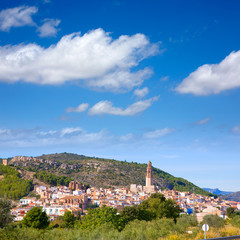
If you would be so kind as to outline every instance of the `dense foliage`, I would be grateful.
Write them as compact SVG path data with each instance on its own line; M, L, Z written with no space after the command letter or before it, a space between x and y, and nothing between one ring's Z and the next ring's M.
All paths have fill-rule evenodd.
M203 217L203 219L202 223L205 223L209 225L209 227L219 228L224 226L225 222L223 218L222 218L217 215L207 215Z
M88 214L84 216L80 222L78 227L81 229L93 229L100 226L104 224L109 224L113 226L117 229L121 230L123 226L122 226L120 217L117 213L117 208L107 207L104 206L104 207L94 209L90 209L88 212Z
M201 225L196 226L194 222L197 220L192 216L185 215L178 218L176 225L172 219L158 219L150 221L142 221L136 220L132 221L120 232L114 228L114 226L110 223L101 225L94 228L82 229L75 228L71 229L53 228L44 230L40 230L32 228L22 228L15 226L9 227L3 230L0 229L0 240L13 240L17 239L34 240L72 240L76 239L83 240L100 240L104 239L111 240L157 240L195 240L204 238L204 233L201 228ZM207 234L207 238L222 237L236 235L240 235L240 228L233 227L229 225L222 228L218 228L218 229L211 227ZM190 229L192 233L187 233Z
M47 212L42 211L42 207L33 207L26 215L23 219L22 221L22 225L25 227L28 227L40 229L44 229L44 228L48 227L49 223L50 223L49 218L46 213Z
M173 219L175 223L178 216L179 218L180 209L176 202L170 199L166 200L162 194L155 193L151 195L151 197L147 200L143 201L140 205L136 206L136 205L123 208L119 215L117 212L117 209L110 207L105 206L100 208L92 209L89 210L87 215L82 218L81 222L79 222L79 229L88 229L97 227L104 224L110 224L120 231L124 229L125 226L129 224L129 222L136 220L145 221L150 221L156 219L164 218L168 218Z
M130 206L124 207L120 213L120 217L122 218L124 223L126 224L131 221L136 220L143 220L148 221L152 219L152 215L149 211L138 205L132 205L134 206Z
M75 223L76 219L74 215L74 214L69 211L67 211L64 213L63 220L63 226L67 228L73 228Z
M0 197L4 197L9 198L15 200L19 199L26 195L31 191L33 186L32 184L32 180L26 180L21 178L19 172L15 170L15 168L8 166L0 165L0 175L4 176L2 180L0 182Z
M235 209L236 208L230 207L229 206L226 210L226 213L229 218L232 218L236 216L240 216L240 211Z
M56 186L63 185L68 186L71 181L73 181L73 179L69 177L64 176L60 176L50 173L43 171L40 172L35 174L34 176L40 180L51 185Z
M153 193L150 198L142 202L141 207L142 208L149 212L152 219L161 218L173 218L176 223L177 216L179 218L180 208L174 200L165 198L164 195L157 193Z
M9 201L5 199L0 199L0 228L3 228L4 227L13 220L13 217L10 212L11 208L11 204L10 201Z

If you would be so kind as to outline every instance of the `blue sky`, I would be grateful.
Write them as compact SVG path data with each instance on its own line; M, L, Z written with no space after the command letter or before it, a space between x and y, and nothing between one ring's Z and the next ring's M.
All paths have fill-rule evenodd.
M67 152L145 163L151 160L153 165L176 176L183 177L202 187L219 188L223 190L239 191L240 145L240 114L239 110L240 90L240 30L239 1L83 1L45 0L27 1L1 1L0 6L0 94L1 98L0 111L0 157L9 157L17 155L37 156L43 154L59 152Z

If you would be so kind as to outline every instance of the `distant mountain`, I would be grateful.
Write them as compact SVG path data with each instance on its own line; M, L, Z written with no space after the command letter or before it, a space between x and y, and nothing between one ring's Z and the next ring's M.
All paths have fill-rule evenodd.
M236 192L234 192L227 195L221 196L219 197L226 200L240 202L240 191Z
M119 161L111 159L107 159L67 153L62 153L58 154L52 154L35 157L28 157L18 156L11 159L10 163L18 168L36 172L45 171L59 175L65 175L83 183L98 187L110 187L108 186L117 187L128 187L132 184L145 185L145 181L147 164L142 164L134 162ZM213 195L190 182L182 178L172 176L168 173L153 167L153 184L158 186L161 188L174 189L179 191L192 192L194 187L196 193L204 195Z
M209 188L203 188L204 190L217 195L225 195L233 193L232 192L226 191L222 191L217 188L213 189Z

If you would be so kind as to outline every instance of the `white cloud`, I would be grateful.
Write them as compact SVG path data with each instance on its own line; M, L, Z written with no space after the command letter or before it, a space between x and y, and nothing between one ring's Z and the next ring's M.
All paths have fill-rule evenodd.
M90 79L87 84L91 87L96 88L108 89L109 90L115 92L124 92L128 91L137 86L141 85L145 79L149 78L152 74L152 70L148 68L144 68L144 69L134 73L130 72L129 70L121 69L105 75L104 76L97 79Z
M135 138L135 135L131 133L121 136L120 137L120 141L126 142L131 140Z
M40 147L47 146L45 147L58 146L63 146L70 145L68 146L77 145L83 145L91 143L97 144L101 145L104 141L105 143L111 138L105 130L102 130L98 132L87 132L80 127L70 128L65 128L58 130L41 131L40 129L0 129L0 149L4 149L6 147L16 147L20 148L27 147Z
M206 64L200 67L195 71L190 74L187 78L185 78L175 90L182 94L190 93L196 95L204 95L217 94L223 91L240 87L240 51L236 51L238 52L233 52L218 64Z
M57 19L45 19L43 25L39 27L37 31L39 32L39 36L42 37L52 37L56 36L56 35L59 30L58 28L57 28L61 21Z
M158 129L153 131L149 131L143 134L143 138L150 139L154 139L162 137L167 135L176 131L176 129L172 128L164 128L162 129Z
M161 77L160 80L161 81L163 81L164 82L169 80L169 76L163 76L165 77Z
M13 27L20 27L28 25L29 26L35 26L35 24L33 20L32 19L32 15L38 12L38 8L34 7L25 6L21 6L19 7L11 8L3 10L0 13L0 30L4 31L8 31Z
M52 130L44 131L39 128L29 129L0 129L0 151L6 151L6 149L21 149L30 149L28 148L34 149L38 148L43 149L67 149L71 148L78 149L87 149L85 148L95 149L99 147L101 149L105 147L110 148L108 147L119 146L122 148L124 146L129 147L131 143L133 147L134 146L146 146L151 139L151 147L154 142L159 143L159 138L163 137L175 131L175 129L167 128L146 132L144 134L136 135L138 134L128 133L120 136L112 135L106 130L103 129L99 131L93 132L88 132L80 127L67 127L57 130Z
M36 44L32 44L11 46L6 46L0 47L0 81L12 82L22 81L30 83L41 84L56 85L63 84L70 81L77 81L81 80L88 86L100 89L114 91L128 91L135 87L140 86L144 80L152 74L148 68L131 73L131 68L137 66L143 59L158 53L158 44L151 44L144 34L139 34L131 36L124 35L115 40L112 39L109 34L100 29L96 29L87 33L82 36L78 33L74 33L63 37L56 45L53 45L48 48L44 48Z
M149 89L146 87L145 87L141 89L137 89L134 91L134 95L139 96L137 97L142 97L146 96L149 92Z
M76 108L72 107L67 108L66 111L67 112L83 112L87 110L89 106L89 104L87 103L83 103L81 104L77 107Z
M240 125L238 125L234 126L231 130L232 132L236 134L240 134Z
M82 128L78 127L74 128L65 128L60 131L60 135L62 136L71 135L79 134L84 132Z
M101 101L96 104L91 108L89 110L89 115L101 115L105 114L123 116L131 116L135 115L144 111L151 106L154 102L158 100L158 97L153 97L153 98L136 102L132 104L125 109L124 109L117 107L113 107L113 103L109 101Z
M195 122L195 125L203 125L208 123L211 119L210 117L203 119L199 121Z

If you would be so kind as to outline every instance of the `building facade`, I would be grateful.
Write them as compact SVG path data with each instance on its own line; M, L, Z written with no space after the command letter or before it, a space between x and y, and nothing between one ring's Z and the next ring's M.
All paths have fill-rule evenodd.
M150 193L154 192L156 191L156 187L153 185L153 181L152 166L151 162L149 161L147 168L146 181L146 185L144 186L135 184L131 184L130 187L130 191L135 193L144 191Z

